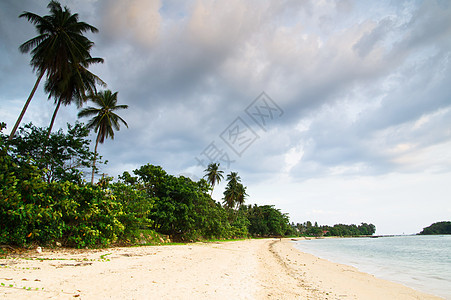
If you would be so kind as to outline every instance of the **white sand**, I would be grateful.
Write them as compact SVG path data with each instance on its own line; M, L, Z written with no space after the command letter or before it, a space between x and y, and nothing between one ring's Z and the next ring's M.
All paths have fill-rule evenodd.
M221 299L428 299L440 299L391 282L379 279L371 275L359 272L355 268L329 262L301 252L293 248L289 240L265 239L218 243L200 243L178 246L139 247L129 248L114 248L98 250L55 250L43 249L42 254L33 251L17 257L0 260L0 298L15 299Z

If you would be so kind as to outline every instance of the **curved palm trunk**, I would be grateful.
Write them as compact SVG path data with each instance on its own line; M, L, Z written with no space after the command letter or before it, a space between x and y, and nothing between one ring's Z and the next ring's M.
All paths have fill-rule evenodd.
M15 125L8 139L8 140L12 140L13 137L18 128L21 121L27 109L30 102L33 97L36 90L45 72L41 72L25 104L20 115L17 120Z
M62 100L61 102L61 97L58 101L57 105L55 109L52 117L51 122L49 126L47 137L47 141L48 140L51 133L52 129L53 128L57 113L60 107Z
M97 149L100 138L100 131L97 137L94 155L94 158L92 170L92 175L91 184L95 183L94 182L95 167L97 155Z
M50 123L47 135L43 148L43 150L42 155L44 156L46 152L49 139L51 133L56 117L58 111L61 103L61 99L59 99L59 100L56 107L51 120L51 123Z

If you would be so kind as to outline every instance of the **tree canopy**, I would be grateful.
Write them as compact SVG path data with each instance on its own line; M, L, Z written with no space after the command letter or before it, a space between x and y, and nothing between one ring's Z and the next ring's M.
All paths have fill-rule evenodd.
M51 0L47 6L50 11L50 15L40 16L31 12L24 12L18 17L25 18L36 27L38 35L19 46L19 50L23 53L31 52L32 57L30 63L34 71L38 73L38 78L30 94L16 123L11 132L9 139L13 137L42 78L46 73L48 80L46 89L58 94L59 99L66 98L68 90L85 92L83 87L90 88L86 81L81 85L77 77L85 72L80 72L78 67L73 66L86 66L91 63L101 61L101 59L92 59L90 51L94 43L84 35L87 32L97 33L98 29L84 22L80 22L78 14L72 14L68 7L63 8L59 2ZM74 83L77 83L77 89L74 88ZM75 77L71 74L76 74Z
M223 171L219 169L220 164L218 163L210 163L207 168L203 171L205 172L204 178L206 177L207 182L212 186L211 191L211 195L213 194L213 190L215 185L220 182L223 178Z
M89 107L84 109L79 112L78 117L85 117L94 116L88 123L88 128L93 129L97 134L92 167L92 174L91 183L94 183L94 175L97 167L95 167L97 154L97 148L99 143L104 143L105 139L109 138L114 139L114 130L120 130L120 123L121 123L128 127L128 125L125 120L116 113L116 110L127 109L129 105L118 105L117 92L114 93L109 90L105 90L94 94L90 94L88 97L97 107Z
M451 221L440 221L442 222L437 222L432 224L429 226L424 228L419 234L422 235L436 235L451 234Z

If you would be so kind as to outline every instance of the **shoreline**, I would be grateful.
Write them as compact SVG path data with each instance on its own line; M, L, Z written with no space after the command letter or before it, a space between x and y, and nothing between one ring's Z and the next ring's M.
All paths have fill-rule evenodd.
M314 296L308 299L343 299L344 296L347 299L444 299L438 296L425 293L395 282L379 278L371 274L360 271L355 267L330 261L329 260L317 257L312 254L306 253L296 248L292 242L285 240L287 247L283 247L277 244L273 244L279 257L285 257L285 266L294 274L302 274L302 280L310 290L314 291Z
M114 248L90 250L60 249L43 249L42 254L32 250L18 257L0 259L0 296L9 299L93 299L98 298L137 299L149 298L160 299L331 299L443 299L438 297L420 292L396 283L377 278L372 275L360 272L356 268L331 262L300 251L292 245L291 239L267 239L161 246L149 246L126 248Z

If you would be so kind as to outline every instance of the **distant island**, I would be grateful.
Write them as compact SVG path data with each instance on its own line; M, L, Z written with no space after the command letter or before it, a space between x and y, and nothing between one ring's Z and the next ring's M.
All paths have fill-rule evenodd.
M423 229L419 234L422 235L434 235L451 234L451 221L444 221L440 222L437 222Z

